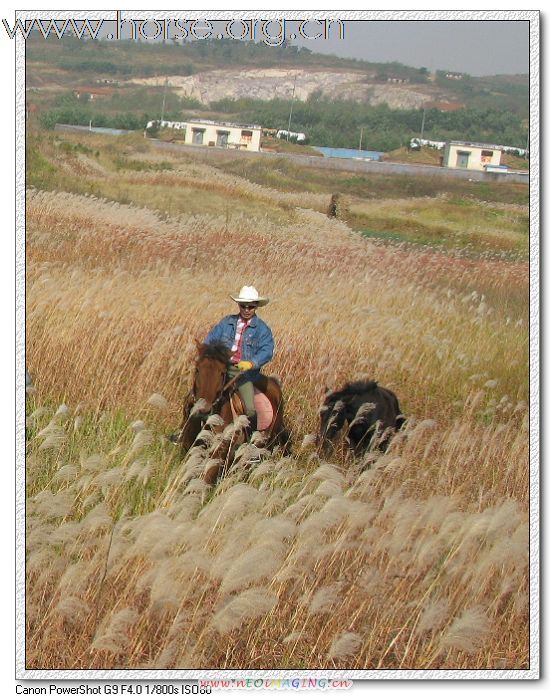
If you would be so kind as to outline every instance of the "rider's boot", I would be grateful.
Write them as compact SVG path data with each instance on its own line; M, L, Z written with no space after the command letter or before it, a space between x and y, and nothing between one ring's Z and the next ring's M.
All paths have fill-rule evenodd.
M250 441L254 432L257 430L257 415L255 414L253 415L249 415L247 416L249 420L249 425L245 427L246 441Z

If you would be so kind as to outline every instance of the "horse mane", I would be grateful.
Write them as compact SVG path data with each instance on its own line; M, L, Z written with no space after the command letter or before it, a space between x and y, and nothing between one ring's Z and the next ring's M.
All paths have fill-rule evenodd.
M356 380L358 381L348 382L341 388L326 395L326 403L330 403L346 397L352 397L360 394L364 394L369 392L374 391L378 388L378 383L373 380Z
M227 365L230 363L231 352L227 346L221 343L215 343L213 344L203 344L199 350L199 360L204 358L217 360Z

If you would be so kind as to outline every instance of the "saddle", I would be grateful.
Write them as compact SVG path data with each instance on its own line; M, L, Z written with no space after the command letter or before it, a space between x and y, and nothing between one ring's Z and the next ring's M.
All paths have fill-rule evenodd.
M254 389L254 399L257 416L257 430L262 431L268 429L272 424L274 416L273 408L271 402L265 394L255 386ZM233 391L231 395L231 407L234 419L246 412L240 395L238 391Z

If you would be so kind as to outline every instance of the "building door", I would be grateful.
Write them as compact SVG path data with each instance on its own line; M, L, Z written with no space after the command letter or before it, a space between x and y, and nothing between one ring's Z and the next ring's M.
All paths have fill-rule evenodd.
M217 138L216 145L220 147L224 147L226 148L228 144L228 140L230 132L228 131L218 131L217 134Z
M463 168L468 168L469 164L470 152L462 151L457 151L456 167Z
M205 129L203 129L193 128L192 132L193 132L192 140L193 144L199 145L203 145L204 135Z

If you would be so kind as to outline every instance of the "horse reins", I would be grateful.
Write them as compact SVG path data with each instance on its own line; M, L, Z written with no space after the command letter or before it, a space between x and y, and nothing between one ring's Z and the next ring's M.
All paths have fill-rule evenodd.
M226 383L224 385L221 390L219 395L213 403L212 406L218 406L222 400L225 394L238 380L245 372L239 372Z
M244 372L240 372L226 383L223 386L219 394L215 400L212 404L212 409L211 414L213 414L214 410L220 403L225 394L237 381L241 377ZM180 432L180 438L190 420L191 416L189 415ZM196 399L194 391L194 383L193 388L191 392L191 396L194 402L196 402Z

